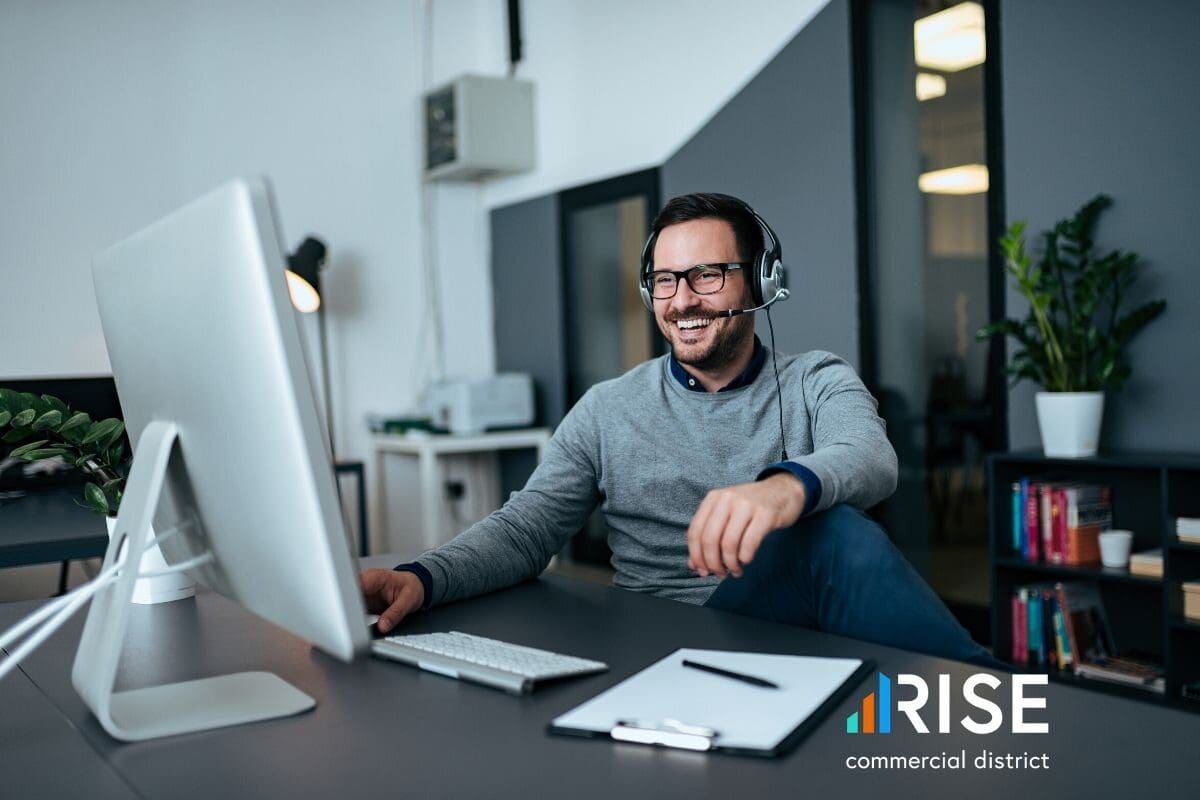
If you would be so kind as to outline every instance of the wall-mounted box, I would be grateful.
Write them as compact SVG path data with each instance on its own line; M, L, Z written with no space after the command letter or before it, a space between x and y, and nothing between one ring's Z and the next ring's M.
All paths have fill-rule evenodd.
M464 75L426 94L424 101L425 137L425 176L427 180L478 180L530 170L534 165L533 84L529 81L473 75Z

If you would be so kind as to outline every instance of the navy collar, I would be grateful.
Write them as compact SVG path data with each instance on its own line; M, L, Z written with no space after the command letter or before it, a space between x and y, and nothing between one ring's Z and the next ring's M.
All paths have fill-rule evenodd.
M745 369L724 387L718 391L722 392L729 391L750 385L761 371L766 359L766 350L756 335L754 341L754 350L750 361ZM671 373L683 388L691 391L702 392L706 391L700 381L687 372L683 366L674 358L673 354L669 354L669 365Z

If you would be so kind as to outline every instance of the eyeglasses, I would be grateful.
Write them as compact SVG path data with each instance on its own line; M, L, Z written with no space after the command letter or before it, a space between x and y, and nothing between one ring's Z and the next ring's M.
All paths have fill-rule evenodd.
M658 270L649 272L645 279L646 286L654 299L671 299L677 292L680 279L685 280L693 293L701 295L713 294L723 290L727 272L749 266L749 262L730 262L715 264L700 264L683 271Z

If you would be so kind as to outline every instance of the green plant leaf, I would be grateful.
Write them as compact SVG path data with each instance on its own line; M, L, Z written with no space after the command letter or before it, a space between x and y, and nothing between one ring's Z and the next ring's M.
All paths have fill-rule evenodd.
M26 453L35 450L44 445L49 441L44 439L25 444L12 450L10 456L17 458L21 457Z
M43 394L40 399L52 410L58 411L65 419L70 413L67 405L61 400L53 396L47 394Z
M18 442L36 434L31 428L25 427L21 428L14 428L6 433L0 440L10 444Z
M27 408L14 416L11 425L15 428L21 428L29 426L37 416L37 411L31 408Z
M89 445L103 440L119 428L123 430L123 424L120 420L113 418L109 418L102 421L95 423L81 441L80 445ZM98 449L106 449L103 445Z
M46 448L42 449L38 449L27 452L21 456L28 461L35 461L58 456L64 456L68 454L67 451L61 448Z
M6 426L12 418L12 414L6 409L0 407L0 427Z
M59 427L63 420L63 414L57 410L50 410L40 416L33 422L31 427L36 431L46 430Z
M93 483L89 482L85 484L84 493L84 499L88 506L99 513L107 515L109 508L109 504L104 492L100 487Z
M7 410L16 413L17 393L10 389L0 387L0 410Z
M58 432L62 434L80 427L85 424L90 423L90 418L88 414L84 412L77 412L72 415L58 428Z
M110 449L121 437L125 430L125 426L122 421L116 420L117 423L107 437L104 437L101 447L104 449Z

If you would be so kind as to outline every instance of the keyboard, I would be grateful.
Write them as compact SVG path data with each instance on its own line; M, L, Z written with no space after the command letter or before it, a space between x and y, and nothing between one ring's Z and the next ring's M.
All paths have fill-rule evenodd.
M608 666L604 663L453 631L449 632L385 637L372 642L372 653L376 656L409 664L444 676L471 681L516 694L527 694L540 682L607 671Z

